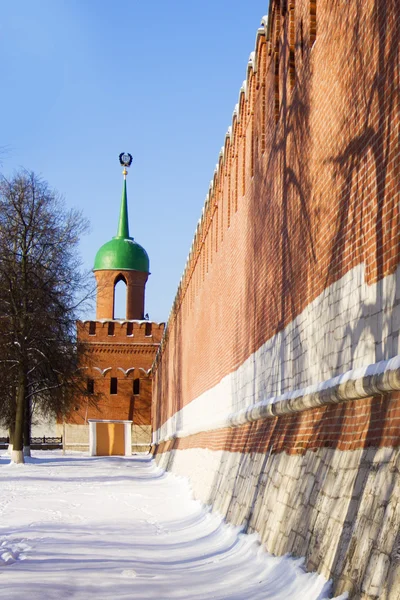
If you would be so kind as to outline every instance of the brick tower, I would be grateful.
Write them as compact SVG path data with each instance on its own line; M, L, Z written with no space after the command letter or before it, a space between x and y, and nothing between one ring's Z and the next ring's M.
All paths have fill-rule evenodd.
M86 371L88 398L80 398L63 427L66 447L72 449L89 449L91 454L106 455L129 455L132 450L148 449L151 442L151 382L150 370L164 330L164 323L159 324L144 320L145 285L149 274L149 259L146 252L129 234L127 190L127 162L121 162L121 157L131 157L125 154L120 157L124 179L117 235L99 249L95 257L94 270L97 286L96 321L78 321L77 326L78 339L87 350L82 368ZM123 319L115 319L115 286L122 281L126 287L126 313Z
M94 271L97 283L97 304L96 319L114 319L115 315L114 306L114 291L116 284L120 281L124 281L126 285L127 297L126 308L126 320L144 319L144 309L145 287L149 273L149 259L146 251L129 236L129 231L126 178L127 172L125 167L123 172L124 178L119 221L117 234L113 239L102 246L98 252L95 259Z

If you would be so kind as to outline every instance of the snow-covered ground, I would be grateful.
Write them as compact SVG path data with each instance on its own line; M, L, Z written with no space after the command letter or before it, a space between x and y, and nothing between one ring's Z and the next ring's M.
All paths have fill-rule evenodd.
M221 600L321 600L329 597L330 586L320 575L304 573L301 560L272 557L262 550L255 536L245 535L192 499L188 482L165 473L148 457L89 457L75 452L63 457L58 451L35 453L26 465L11 465L4 452L0 454L0 598L6 600L47 600L52 599L95 600L146 599Z

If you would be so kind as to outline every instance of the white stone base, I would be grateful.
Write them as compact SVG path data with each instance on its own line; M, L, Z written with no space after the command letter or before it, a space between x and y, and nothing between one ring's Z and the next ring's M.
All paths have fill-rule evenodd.
M369 448L346 452L323 448L303 455L215 452L205 449L177 450L155 456L160 466L189 479L195 498L211 506L233 523L258 532L268 551L277 555L292 553L296 556L306 556L307 570L317 570L328 579L334 578L336 595L363 589L362 595L356 595L356 599L371 600L378 598L398 600L399 586L389 590L394 581L400 582L400 504L400 478L398 474L400 463L400 450L391 448Z

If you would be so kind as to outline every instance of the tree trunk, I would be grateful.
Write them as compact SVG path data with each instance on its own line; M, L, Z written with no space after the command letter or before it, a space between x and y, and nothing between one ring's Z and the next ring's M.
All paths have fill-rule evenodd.
M31 404L30 400L25 400L25 416L24 420L23 443L23 455L30 457L31 455L30 443L31 433Z
M14 429L11 425L9 428L9 444L7 450L7 455L11 456L11 454L13 450L13 445Z
M20 317L20 327L19 356L16 402L15 426L14 430L13 449L11 457L12 462L17 463L24 463L23 445L26 395L27 379L26 360L27 356L26 351L26 341L28 293L27 280L27 251L26 238L24 237L22 241L21 254L21 286L23 293Z
M11 456L12 462L17 463L24 463L23 448L23 437L25 410L25 399L26 381L25 370L22 364L19 367L19 371L16 402L16 410L15 425L13 441L13 450Z

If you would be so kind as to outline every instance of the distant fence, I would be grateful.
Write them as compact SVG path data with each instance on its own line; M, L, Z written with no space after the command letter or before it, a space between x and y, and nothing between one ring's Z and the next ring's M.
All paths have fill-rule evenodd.
M32 437L30 440L30 447L34 449L53 449L62 448L62 437L42 436L44 437ZM9 441L9 437L0 437L0 448L7 448Z

